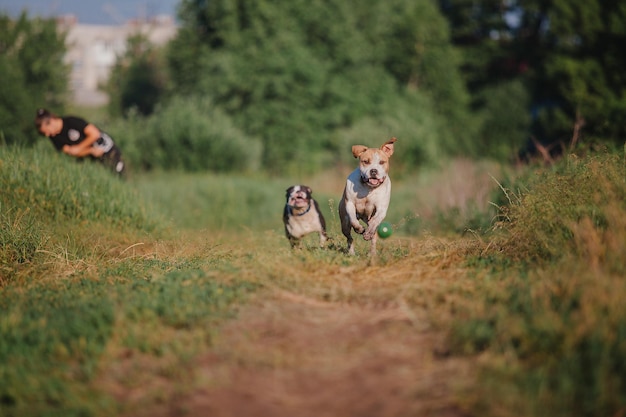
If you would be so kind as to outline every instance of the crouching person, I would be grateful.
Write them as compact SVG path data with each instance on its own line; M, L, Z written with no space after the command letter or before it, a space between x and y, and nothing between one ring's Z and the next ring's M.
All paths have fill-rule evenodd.
M71 116L60 117L44 109L38 109L35 118L35 124L39 133L49 138L57 150L80 159L89 158L100 162L118 175L122 176L125 170L125 165L120 151L111 137L94 125L79 117Z

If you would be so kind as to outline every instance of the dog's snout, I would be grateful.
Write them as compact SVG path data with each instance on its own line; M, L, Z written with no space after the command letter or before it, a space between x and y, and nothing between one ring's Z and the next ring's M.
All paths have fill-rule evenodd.
M378 173L378 170L374 168L370 170L370 175L373 177L377 177Z

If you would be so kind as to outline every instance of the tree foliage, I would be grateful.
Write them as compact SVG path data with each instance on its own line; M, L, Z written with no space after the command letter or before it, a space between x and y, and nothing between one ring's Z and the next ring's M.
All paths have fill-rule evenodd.
M69 70L62 60L66 50L64 42L65 35L58 30L54 20L42 19L30 19L25 12L16 19L12 19L5 15L0 15L0 76L2 83L0 90L0 133L7 143L30 143L34 138L33 119L37 107L61 108L64 103L68 86Z
M112 70L104 89L109 97L109 113L114 116L122 116L132 109L143 115L150 115L166 92L168 76L165 70L165 64L163 54L159 49L154 47L144 35L138 34L128 38L126 51L124 55L118 58Z
M601 138L613 143L622 144L626 135L626 79L623 69L626 65L626 56L620 51L626 40L626 6L623 2L560 0L551 1L539 0L440 0L441 9L451 22L453 42L463 51L463 75L473 98L473 108L484 115L480 136L481 141L494 145L499 141L510 141L520 147L520 136L515 134L522 128L540 142L549 143L559 142L568 143L576 139L577 132L587 137ZM492 94L502 86L511 86L514 81L524 85L524 96L511 94L511 103L517 103L498 112L486 113L495 108L500 96ZM502 137L495 137L491 128L502 117L510 121L508 132L502 131ZM527 99L528 111L520 112L520 104Z
M626 78L624 71L626 64L626 57L623 53L623 46L626 41L626 5L622 2L593 1L581 2L559 0L553 2L545 12L550 22L550 45L543 69L548 85L552 85L551 95L564 103L563 110L569 117L572 126L576 121L584 120L586 132L592 135L598 135L623 144L626 135Z
M407 148L416 148L416 154L406 156L414 161L416 155L427 156L433 142L438 148L457 149L470 146L465 135L454 135L455 131L468 131L470 122L467 111L468 97L456 66L457 58L450 44L447 24L432 1L382 0L357 1L353 0L221 0L209 1L183 0L180 10L182 25L178 36L170 45L168 54L174 90L182 94L200 94L208 96L248 134L263 139L263 166L272 170L288 166L301 170L308 164L319 166L320 161L332 162L338 150L338 136L367 118L381 125L398 114L413 113L415 118L446 119L446 123L431 123L441 128L425 137L400 137ZM361 137L360 142L374 146L387 137ZM424 101L413 96L426 97L432 105L414 106ZM397 136L395 132L387 131L385 136ZM413 132L419 129L412 121Z

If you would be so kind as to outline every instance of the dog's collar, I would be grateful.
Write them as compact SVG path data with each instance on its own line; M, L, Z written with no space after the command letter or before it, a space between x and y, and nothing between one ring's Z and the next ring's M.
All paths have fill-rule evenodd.
M289 214L295 216L302 216L309 212L311 208L311 204L310 201L307 208L303 213L295 214L294 215L293 210L292 206L288 206L289 208Z

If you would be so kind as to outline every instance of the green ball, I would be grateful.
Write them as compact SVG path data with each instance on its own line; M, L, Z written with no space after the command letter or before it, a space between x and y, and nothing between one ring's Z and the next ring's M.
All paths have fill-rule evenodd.
M386 222L382 222L379 226L377 230L378 235L382 238L384 239L389 237L392 233L392 227L390 223Z

